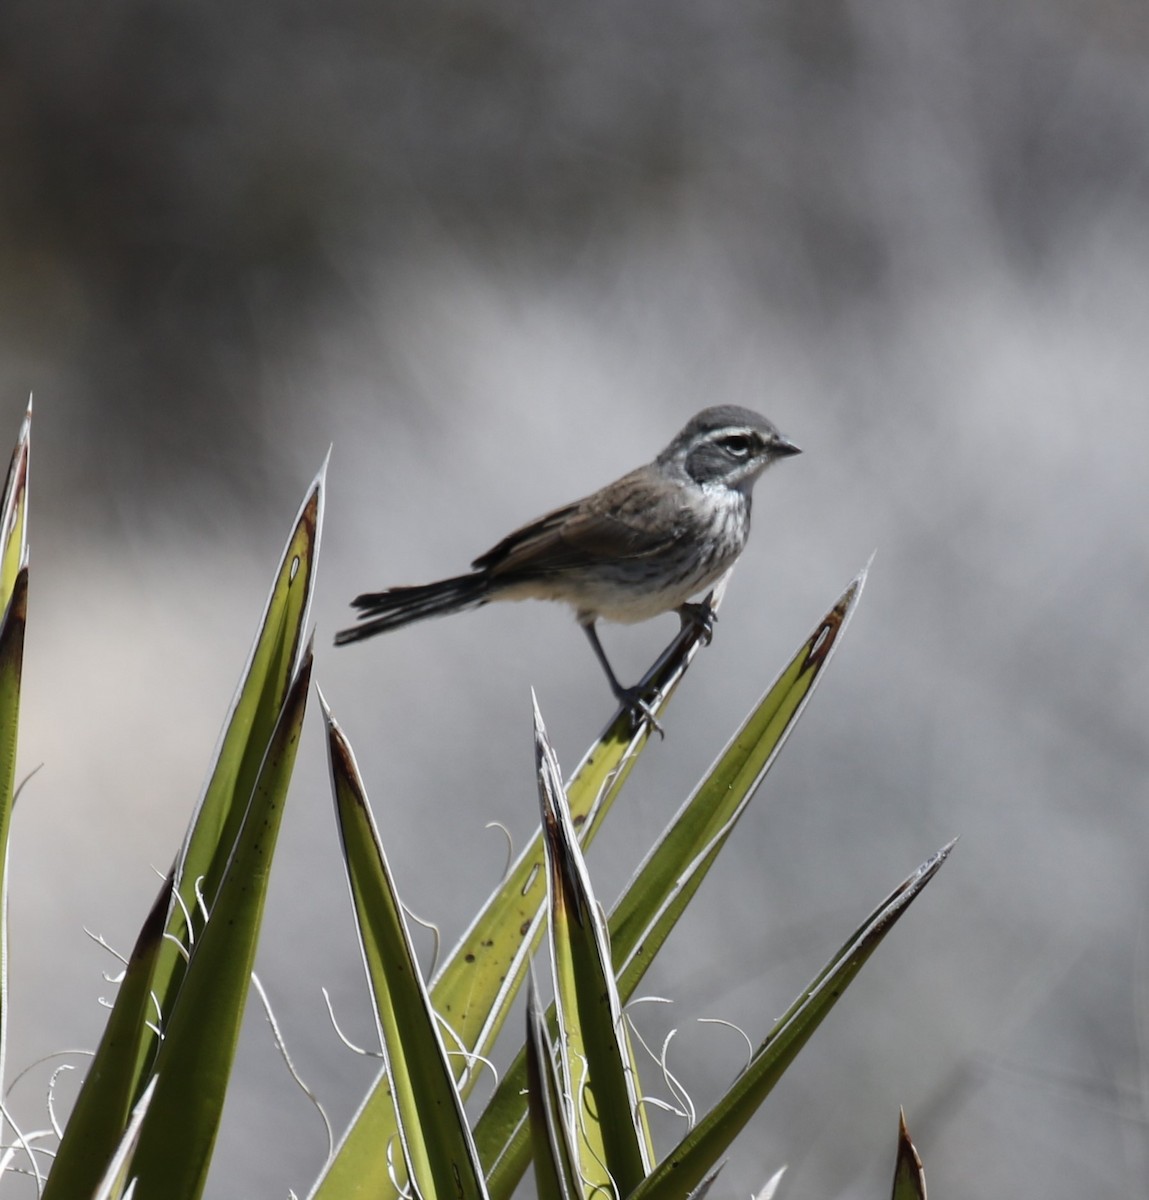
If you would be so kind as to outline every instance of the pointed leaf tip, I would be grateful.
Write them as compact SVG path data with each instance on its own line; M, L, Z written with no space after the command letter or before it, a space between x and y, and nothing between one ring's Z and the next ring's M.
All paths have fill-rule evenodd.
M899 1126L892 1193L893 1200L926 1200L927 1193L923 1162L909 1133L903 1108L899 1108Z

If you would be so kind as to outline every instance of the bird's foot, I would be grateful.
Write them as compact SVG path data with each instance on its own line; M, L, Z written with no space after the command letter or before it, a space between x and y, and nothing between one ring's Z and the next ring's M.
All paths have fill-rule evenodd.
M697 602L685 602L676 609L681 621L682 630L692 625L700 632L704 646L712 642L714 626L718 619L717 612L704 600Z
M616 698L622 707L630 716L635 730L639 730L644 722L664 740L665 733L648 702L643 698L638 686L627 688L618 688L615 692Z

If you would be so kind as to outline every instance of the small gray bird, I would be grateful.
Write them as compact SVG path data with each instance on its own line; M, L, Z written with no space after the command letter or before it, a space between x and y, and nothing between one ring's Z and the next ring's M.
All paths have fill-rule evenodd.
M714 615L706 605L688 602L731 567L742 551L749 536L752 488L759 475L775 460L801 452L769 421L744 407L718 406L698 412L657 458L585 498L555 510L512 533L473 562L470 573L419 586L404 586L358 596L353 602L362 623L337 633L336 645L347 644L427 618L463 611L497 600L541 599L562 601L572 605L619 703L662 732L637 688L622 687L611 669L594 627L598 618L625 623L639 622L673 609L709 634Z

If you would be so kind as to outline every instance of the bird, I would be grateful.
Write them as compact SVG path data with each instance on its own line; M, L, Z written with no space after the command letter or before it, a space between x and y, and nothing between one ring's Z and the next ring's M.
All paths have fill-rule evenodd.
M346 645L426 619L476 608L492 601L534 599L561 601L571 605L618 702L638 724L644 719L663 734L638 686L623 687L609 663L595 628L598 619L631 624L674 610L685 623L697 624L709 642L715 617L708 604L690 601L734 565L749 537L753 485L773 462L802 452L773 423L749 408L723 404L697 412L656 458L584 498L555 509L516 530L473 561L470 572L423 585L401 586L359 595L352 601L360 623L337 632L335 645Z

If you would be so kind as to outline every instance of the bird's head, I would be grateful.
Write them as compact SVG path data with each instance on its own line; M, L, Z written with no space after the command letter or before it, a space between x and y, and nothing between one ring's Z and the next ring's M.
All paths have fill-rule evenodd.
M750 410L736 406L718 406L703 410L694 417L659 456L658 463L681 469L698 485L721 485L748 494L759 475L775 460L800 453L800 448L783 435L772 422Z

